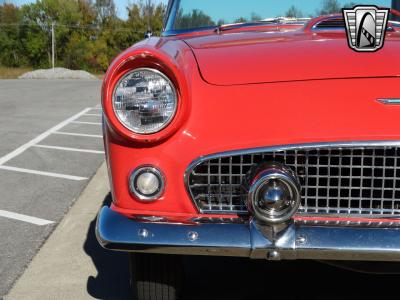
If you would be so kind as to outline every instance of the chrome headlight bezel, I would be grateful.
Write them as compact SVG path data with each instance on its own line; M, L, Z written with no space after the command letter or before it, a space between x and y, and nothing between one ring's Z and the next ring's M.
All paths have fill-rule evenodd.
M170 125L174 119L176 115L178 110L179 100L178 92L175 84L171 81L169 77L162 72L156 69L152 68L147 68L144 67L140 68L132 69L121 76L115 85L111 96L113 112L119 122L122 126L135 134L146 136L144 135L150 135L155 134L161 131ZM144 130L140 131L133 128L123 120L117 111L118 110L115 105L115 95L117 90L120 86L123 81L134 73L144 71L151 72L159 76L165 80L170 87L173 94L174 99L175 103L171 114L165 122L160 126L151 130Z

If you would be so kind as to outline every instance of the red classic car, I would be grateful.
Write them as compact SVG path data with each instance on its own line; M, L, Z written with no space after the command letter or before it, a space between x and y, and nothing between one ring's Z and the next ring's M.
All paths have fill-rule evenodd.
M105 77L102 90L105 147L113 200L111 207L103 207L99 215L96 230L97 238L104 248L132 253L132 282L137 299L177 299L180 290L182 275L181 256L186 255L236 256L270 260L313 259L317 260L400 261L400 24L400 0L363 1L362 12L346 6L346 1L285 1L171 0L168 5L163 37L151 37L131 47L115 59Z

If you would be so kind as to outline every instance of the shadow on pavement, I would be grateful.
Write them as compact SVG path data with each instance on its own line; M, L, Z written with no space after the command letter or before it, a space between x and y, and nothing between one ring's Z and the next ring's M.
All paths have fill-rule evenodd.
M282 299L380 299L385 295L398 295L399 275L371 275L348 271L313 261L288 261L276 262L258 261L246 259L215 257L184 257L186 277L185 288L182 300L211 300L272 299L276 297ZM90 296L99 299L130 299L129 280L128 255L124 253L108 251L100 247L95 236L95 230L96 218L90 224L84 248L85 252L91 257L98 272L97 277L89 277L87 283L87 289ZM103 204L108 206L111 202L111 195L108 195Z
M93 262L99 274L95 277L92 276L87 279L87 290L90 296L99 299L128 299L130 291L129 282L129 274L128 257L127 253L108 251L102 248L97 241L95 235L96 217L90 224L84 246L84 250L92 259ZM104 200L103 204L108 206L112 203L111 194L108 194Z

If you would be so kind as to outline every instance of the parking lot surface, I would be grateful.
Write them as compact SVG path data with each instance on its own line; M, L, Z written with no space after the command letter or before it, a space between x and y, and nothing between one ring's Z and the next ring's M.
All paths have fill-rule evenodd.
M0 238L0 299L8 292L13 283L31 260L45 240L65 214L104 160L101 129L100 88L100 81L56 80L0 80Z

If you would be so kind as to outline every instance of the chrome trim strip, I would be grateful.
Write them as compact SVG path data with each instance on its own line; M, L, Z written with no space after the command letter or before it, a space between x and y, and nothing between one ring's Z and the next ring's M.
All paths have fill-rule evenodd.
M399 241L400 233L399 229L352 228L340 227L342 228L320 227L298 227L296 231L297 241L300 237L304 237L305 241L301 244L296 241L296 258L301 259L345 260L354 260L361 261L365 260L372 261L400 261L400 245Z
M334 30L342 30L342 31L346 29L345 25L345 21L342 16L333 16L331 17L327 17L314 24L311 28L311 30L315 31ZM320 28L317 27L322 23L325 23L333 20L343 20L343 25L342 27L336 26Z
M103 207L98 216L96 226L96 237L101 246L107 249L120 251L175 254L238 256L249 257L250 255L251 244L248 226L247 224L216 224L184 225L165 223L160 223L142 222L128 218L112 210L108 207Z
M353 218L368 219L372 220L385 219L389 219L398 220L400 217L400 215L396 215L382 214L381 215L377 214L370 214L348 213L344 213L340 214L335 212L336 213L323 213L307 212L307 213L300 211L300 213L297 217L324 218ZM357 209L354 210L357 211ZM348 215L348 217L345 216Z
M203 211L194 200L194 196L189 187L189 180L190 174L193 170L195 168L207 160L230 157L230 156L255 154L261 152L270 152L290 150L306 150L322 148L326 149L333 148L354 148L361 147L359 148L368 147L400 147L400 140L391 140L389 141L359 141L337 142L308 143L302 144L292 144L276 146L262 147L239 150L228 151L202 156L195 160L189 165L184 174L184 183L188 194L192 200L193 203L200 213L207 214L238 214L234 212L224 211Z
M345 21L342 16L335 16L331 17L328 17L324 19L321 20L312 26L311 29L313 31L327 31L338 30L342 31L346 29L346 25ZM328 22L334 20L340 20L342 19L343 21L343 27L338 26L326 27L318 28L318 27L321 23ZM391 20L388 21L388 26L386 31L391 31L395 30L389 25L394 25L396 26L398 22Z
M342 227L351 227L374 228L400 228L400 222L391 222L388 220L381 221L381 222L373 220L369 221L365 220L366 221L350 220L322 220L324 221L318 219L314 220L310 219L311 220L297 220L296 218L295 223L299 225L310 226L319 226Z
M243 218L231 217L233 218L226 218L206 217L195 217L197 218L193 218L189 221L191 221L197 224L247 224L248 222L249 221Z
M377 101L383 104L388 105L400 105L400 98L389 98L383 99L383 98L381 99L377 99Z
M248 224L213 224L179 225L175 224L139 222L123 216L107 207L103 207L98 217L96 227L96 236L101 246L107 249L120 251L154 253L192 255L233 256L272 260L291 259L351 260L392 261L400 261L400 228L366 228L342 227L301 226L292 222L280 232L270 237L264 232L269 226L261 226L252 221Z

